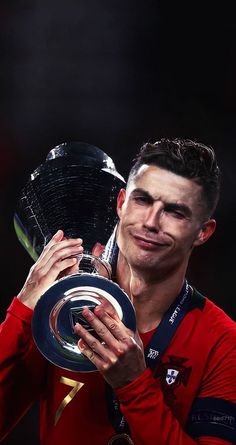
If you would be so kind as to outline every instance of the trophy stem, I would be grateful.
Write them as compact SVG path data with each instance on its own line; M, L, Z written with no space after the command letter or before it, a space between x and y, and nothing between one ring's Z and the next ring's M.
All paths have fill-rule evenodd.
M98 257L95 256L89 253L85 252L81 254L76 256L78 259L78 273L80 274L87 273L99 275L111 280L111 276L112 272L110 264L105 259Z

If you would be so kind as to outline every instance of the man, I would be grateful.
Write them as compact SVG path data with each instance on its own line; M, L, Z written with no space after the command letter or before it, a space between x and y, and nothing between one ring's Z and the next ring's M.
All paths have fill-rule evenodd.
M155 144L144 144L130 172L126 190L120 190L117 203L119 222L117 230L117 242L119 249L116 273L116 281L127 293L135 306L138 330L134 333L125 327L115 314L106 312L102 304L93 313L87 307L82 314L99 336L99 340L77 323L76 331L81 338L78 343L81 350L96 366L99 372L83 374L62 370L46 362L36 349L31 334L30 323L34 306L44 291L61 274L76 267L76 259L70 257L82 252L82 239L66 240L60 230L55 234L31 270L23 288L10 306L7 318L1 328L1 337L5 341L0 353L0 399L2 403L0 429L2 438L36 399L41 398L41 444L62 444L74 442L79 445L129 444L142 445L187 445L202 444L207 445L232 444L236 442L235 425L236 380L235 375L236 349L236 324L219 308L189 285L186 279L188 263L193 248L205 243L215 231L216 223L212 216L218 201L220 174L213 149L189 140L163 139Z

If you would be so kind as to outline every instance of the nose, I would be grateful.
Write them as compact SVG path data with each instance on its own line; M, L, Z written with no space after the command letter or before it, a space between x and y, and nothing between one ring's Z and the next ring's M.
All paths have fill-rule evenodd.
M145 216L144 224L145 228L146 228L151 231L158 231L160 230L161 218L162 210L162 206L159 204L161 203L155 203L147 209L146 218Z

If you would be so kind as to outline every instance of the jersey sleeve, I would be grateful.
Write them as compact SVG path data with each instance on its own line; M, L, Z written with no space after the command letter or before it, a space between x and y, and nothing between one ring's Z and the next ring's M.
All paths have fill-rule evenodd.
M150 370L146 369L142 375L133 382L123 388L115 390L120 403L121 410L128 423L133 440L136 445L148 445L152 444L165 445L194 445L198 444L203 445L227 445L236 443L225 438L212 436L210 431L209 434L204 433L194 437L190 435L174 416L170 408L165 404L163 394L158 380L154 378Z
M205 435L210 435L214 437L220 437L225 439L232 443L236 443L236 364L236 329L224 333L212 350L209 360L207 364L205 373L199 393L192 406L187 425L187 431L194 437L199 437Z
M28 410L39 396L41 386L45 378L46 367L46 363L34 344L31 332L31 321L33 311L20 302L17 298L14 298L7 312L6 318L0 326L0 440L4 438Z

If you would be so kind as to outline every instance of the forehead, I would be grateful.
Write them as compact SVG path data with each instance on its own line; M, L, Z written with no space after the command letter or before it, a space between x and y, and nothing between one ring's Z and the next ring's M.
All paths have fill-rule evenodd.
M190 179L181 176L160 167L152 165L145 165L147 164L141 166L137 173L129 182L127 188L128 194L132 193L135 189L140 188L144 190L151 195L154 200L162 200L165 202L183 202L192 203L200 200L201 197L202 187Z

